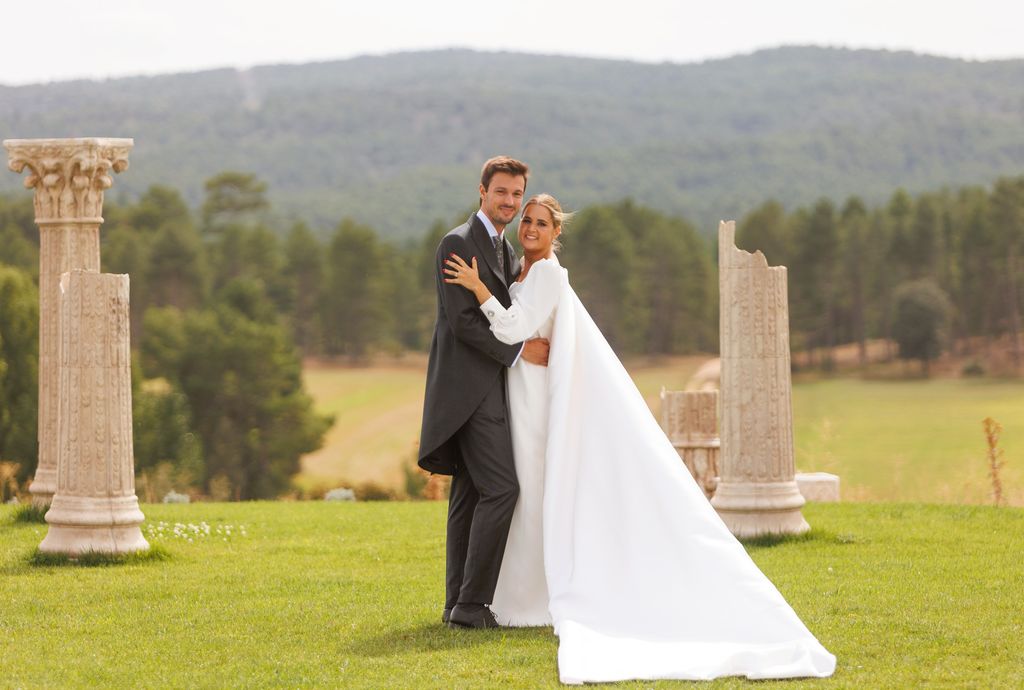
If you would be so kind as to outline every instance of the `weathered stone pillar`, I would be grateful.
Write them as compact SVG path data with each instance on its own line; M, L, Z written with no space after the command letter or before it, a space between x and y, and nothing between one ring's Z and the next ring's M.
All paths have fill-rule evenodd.
M717 391L707 391L691 392L662 390L662 426L689 471L709 499L714 495L718 481L720 442L717 430Z
M103 192L113 184L109 171L120 172L128 168L128 154L133 145L133 139L82 138L78 139L50 139L4 140L10 170L20 173L27 167L30 173L24 180L25 188L34 189L35 220L40 230L39 390L38 429L39 452L37 468L30 489L35 505L49 504L56 489L57 455L57 388L59 308L58 285L62 273L76 269L100 271L99 227L102 223Z
M129 329L129 277L78 270L63 274L60 285L60 346L58 435L59 451L56 492L45 518L50 526L39 550L77 555L85 552L124 553L149 548L138 527L144 519L135 492L134 480Z
M722 223L719 229L720 331L722 424L721 479L711 503L734 535L743 537L782 533L801 533L810 529L800 510L805 502L795 481L788 315L787 274L785 266L769 267L762 252L752 254L734 247L735 222Z

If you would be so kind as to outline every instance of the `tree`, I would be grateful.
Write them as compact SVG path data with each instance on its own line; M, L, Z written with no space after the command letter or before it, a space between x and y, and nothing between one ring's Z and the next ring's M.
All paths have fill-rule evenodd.
M1002 266L997 267L997 275L1002 274L1005 322L1010 335L1015 367L1019 369L1022 363L1021 322L1019 305L1021 298L1018 277L1018 263L1024 243L1024 177L1015 179L1001 179L996 182L991 201L992 222L993 228L1000 241L1000 257Z
M34 470L37 460L38 358L38 292L30 276L25 272L12 267L0 265L0 459L17 462L20 466L18 479L23 482Z
M328 251L328 272L323 317L326 351L331 354L342 354L355 358L363 358L373 346L381 344L392 331L392 315L389 302L391 269L384 260L384 253L373 230L346 218L339 226L330 243Z
M283 275L293 340L301 351L307 354L318 352L322 346L322 328L319 309L322 298L324 271L324 248L305 224L297 222L290 231L285 244L285 260Z
M152 243L147 274L149 303L155 306L173 306L184 309L199 306L203 303L206 291L207 275L204 249L200 236L192 224L187 220L183 222L168 222L159 229Z
M39 231L34 222L34 211L31 197L24 195L10 198L0 196L0 263L26 270L34 277L38 277L39 265Z
M794 232L794 242L795 246L790 275L795 305L793 311L795 327L807 334L809 348L822 345L826 347L825 366L832 366L832 348L836 343L836 288L835 281L839 250L839 233L833 203L826 199L820 199L810 211L797 214Z
M137 342L141 336L142 330L143 315L149 303L148 296L148 270L150 238L136 231L128 224L115 224L109 232L102 232L101 266L104 272L129 275L130 285L130 332L132 342Z
M191 211L178 190L162 185L153 185L146 190L137 203L127 209L127 216L124 221L134 230L146 234L153 234L168 224L183 225L191 225L193 221Z
M940 219L937 207L937 201L928 195L921 195L914 205L913 217L908 240L908 246L910 254L909 267L911 278L936 277L940 252L941 230L939 226Z
M840 216L840 230L842 246L841 256L844 291L849 300L850 334L858 344L859 361L862 366L867 364L865 298L865 275L867 267L867 253L865 247L868 220L866 207L860 197L851 197L845 204Z
M588 207L580 213L562 236L564 264L568 269L576 292L611 345L620 353L639 350L642 346L642 335L634 328L640 315L630 309L637 283L636 249L631 239L629 230L611 207Z
M778 201L770 200L749 213L739 221L736 234L736 246L751 252L759 250L764 254L769 264L774 266L783 265L789 266L793 251L790 225L787 221L785 210Z
M899 356L903 359L920 359L925 376L929 374L929 362L940 354L947 340L952 311L952 306L947 296L931 278L901 284L894 293L894 306L893 335L899 346Z
M711 302L710 289L711 263L706 244L691 225L681 219L668 217L658 212L627 200L610 208L630 232L631 242L635 249L636 275L632 300L625 303L631 315L631 327L638 330L633 346L638 351L656 355L707 349L713 339L708 337L713 329L709 307Z
M203 229L205 233L216 234L223 226L231 224L246 224L255 221L259 214L270 207L266 197L267 185L252 174L233 171L225 171L204 182L206 194L201 211Z
M203 480L208 489L212 480L230 482L236 499L274 498L288 487L292 476L298 471L300 456L318 448L332 419L316 413L301 381L301 362L282 325L264 317L274 309L253 282L229 286L212 308L183 312L172 309L152 310L147 314L143 355L154 375L163 376L184 393L202 446L206 473Z

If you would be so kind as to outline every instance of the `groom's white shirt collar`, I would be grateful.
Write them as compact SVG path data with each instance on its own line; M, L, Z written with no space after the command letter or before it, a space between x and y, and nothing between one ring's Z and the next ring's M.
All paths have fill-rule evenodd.
M478 210L476 214L484 224L493 242L493 238L502 238L502 233L500 235L489 218L482 210Z

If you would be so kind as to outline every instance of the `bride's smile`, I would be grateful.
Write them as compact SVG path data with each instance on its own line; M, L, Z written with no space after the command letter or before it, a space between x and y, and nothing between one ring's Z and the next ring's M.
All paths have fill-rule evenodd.
M562 231L556 227L550 210L541 204L528 204L523 213L518 230L518 238L527 260L532 261L550 256L551 250L555 239Z

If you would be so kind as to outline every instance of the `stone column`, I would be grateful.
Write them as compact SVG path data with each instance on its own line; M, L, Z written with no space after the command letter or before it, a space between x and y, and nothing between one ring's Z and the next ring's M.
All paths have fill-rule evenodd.
M62 273L76 269L100 271L99 227L102 223L103 191L112 185L111 171L120 172L128 168L128 154L133 145L133 139L62 139L4 140L11 170L19 173L28 168L29 174L24 181L25 188L34 189L35 220L40 230L39 390L38 423L39 454L37 468L30 489L35 505L47 505L56 490L57 454L57 374L59 313L58 284Z
M709 499L714 495L718 481L720 442L717 430L717 391L686 392L682 391L667 391L663 389L661 394L662 408L662 426L689 471Z
M788 316L787 275L785 266L769 267L762 252L752 254L734 247L735 222L722 223L719 229L720 331L722 425L721 479L711 503L734 535L742 537L784 533L797 534L810 529L801 512L804 500L795 481Z
M87 552L124 553L149 548L138 527L144 519L135 492L134 477L129 329L129 277L78 270L63 274L60 285L60 346L58 435L59 447L56 492L45 518L50 526L39 550L76 555Z

